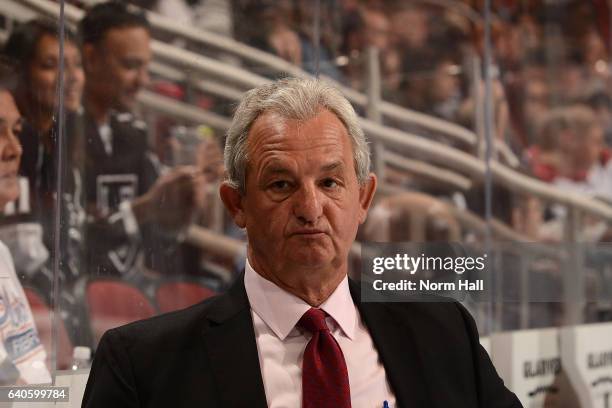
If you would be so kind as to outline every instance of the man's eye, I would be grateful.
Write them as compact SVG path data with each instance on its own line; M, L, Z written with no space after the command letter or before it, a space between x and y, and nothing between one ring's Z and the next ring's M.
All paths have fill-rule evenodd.
M336 180L329 178L323 180L322 185L326 188L335 188L339 186L338 182Z
M284 180L280 180L273 182L270 186L273 190L278 191L283 191L288 189L289 187L289 182Z

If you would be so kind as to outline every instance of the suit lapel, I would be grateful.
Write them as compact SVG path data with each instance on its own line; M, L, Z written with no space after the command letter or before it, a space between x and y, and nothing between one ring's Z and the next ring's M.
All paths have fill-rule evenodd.
M416 329L403 315L400 319L386 303L361 302L360 289L359 284L351 281L350 289L352 297L371 336L383 365L389 382L394 392L399 406L404 408L413 407L431 407L432 403L429 397L427 384L424 380L424 365L415 342L415 337L414 333Z
M241 275L231 289L217 300L211 307L208 317L209 323L203 332L204 342L222 406L235 407L233 406L266 407L267 403L261 373L254 331L250 309L244 286L243 275Z

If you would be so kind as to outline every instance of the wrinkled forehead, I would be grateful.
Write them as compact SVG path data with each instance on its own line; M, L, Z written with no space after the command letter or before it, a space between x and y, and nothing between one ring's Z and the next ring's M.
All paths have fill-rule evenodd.
M343 163L342 168L352 167L353 153L347 130L342 122L331 112L324 110L307 120L285 118L277 114L269 112L259 117L250 130L247 140L247 168L259 171L271 165L297 165L304 171L312 171L316 168L323 168L327 162Z
M247 152L254 153L264 144L271 144L276 147L283 148L307 148L322 144L331 143L342 145L351 145L347 129L343 122L331 111L321 108L316 114L306 118L298 118L288 117L274 111L266 111L259 115L250 128L247 137Z

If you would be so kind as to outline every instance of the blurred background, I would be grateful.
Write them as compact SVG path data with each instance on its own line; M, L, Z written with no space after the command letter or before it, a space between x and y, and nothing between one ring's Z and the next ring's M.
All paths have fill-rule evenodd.
M482 339L502 377L527 406L612 407L612 276L612 159L611 1L605 0L167 0L100 1L2 0L0 4L0 96L6 94L0 120L9 141L0 145L2 189L19 191L3 194L0 231L10 283L0 296L0 321L13 320L13 325L0 323L7 372L5 384L44 382L68 371L84 374L103 332L112 327L188 306L225 290L240 274L245 260L245 235L228 217L216 191L223 178L224 133L243 91L283 76L317 76L333 82L355 106L373 150L373 169L381 182L374 205L351 253L354 277L359 277L361 247L369 242L454 243L470 254L488 253L491 289L481 296L464 300L476 319Z

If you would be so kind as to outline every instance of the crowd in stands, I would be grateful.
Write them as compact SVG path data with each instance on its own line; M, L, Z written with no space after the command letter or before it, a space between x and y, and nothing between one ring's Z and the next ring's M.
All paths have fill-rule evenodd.
M142 10L149 9L182 24L228 36L279 57L314 74L320 74L361 92L367 91L368 50L375 47L380 62L383 100L475 130L479 127L477 109L485 102L484 85L477 73L483 68L486 23L480 2L448 1L338 0L315 2L300 0L131 0L132 6L114 0L90 8L74 32L66 27L64 47L63 112L58 112L60 52L57 23L42 17L15 26L2 48L3 81L10 78L12 84L0 89L0 97L10 96L21 116L18 134L22 148L19 169L21 194L7 199L0 218L0 237L9 250L22 286L34 288L52 304L55 265L59 265L62 315L74 344L93 346L91 333L84 335L86 322L77 293L84 280L101 277L121 279L151 289L161 277L190 275L217 291L225 288L238 273L236 259L195 246L185 240L189 226L195 223L240 240L243 234L228 223L215 195L223 176L222 139L204 126L187 130L172 118L161 118L149 128L138 113L137 95L146 88L181 99L184 93L179 83L165 88L149 76L153 31ZM506 143L520 159L520 172L567 190L612 202L612 162L609 149L612 138L612 86L609 64L609 11L604 1L568 0L558 7L543 1L520 2L492 1L492 99L495 138ZM419 190L379 199L359 238L374 241L464 241L468 236L453 210L457 205L483 217L483 187L478 183L459 200L454 191L428 186L389 170L390 180L401 188ZM563 240L564 211L537 198L496 188L493 193L493 216L528 241L555 242ZM588 219L582 238L592 242L606 241L612 236L606 221ZM228 106L201 94L196 104L202 108L228 112ZM265 76L276 76L255 65L247 69ZM59 137L59 116L63 114L65 138ZM177 46L192 47L180 38L168 38ZM414 130L385 118L385 125ZM15 152L6 156L15 163ZM60 213L60 229L54 222ZM88 2L70 2L84 7Z
M485 17L482 3L466 1L440 2L435 1L339 0L315 3L295 0L275 1L258 0L208 1L167 0L147 1L132 0L137 4L176 19L170 10L210 8L224 25L223 33L230 32L236 40L276 55L312 73L326 76L363 93L367 88L367 50L373 47L378 51L382 85L382 99L477 131L483 120L477 111L484 102L483 63L485 56ZM612 164L609 160L612 137L612 107L610 73L608 4L600 1L567 1L553 5L541 1L527 2L492 1L490 29L492 91L489 99L493 108L494 137L508 145L520 160L520 171L561 188L609 200ZM411 125L393 123L392 119L384 118L386 124L412 131ZM194 26L206 29L206 24L193 21ZM551 126L562 126L564 131L550 130ZM562 116L564 124L554 125ZM590 130L580 124L587 120ZM256 73L261 67L251 67Z

